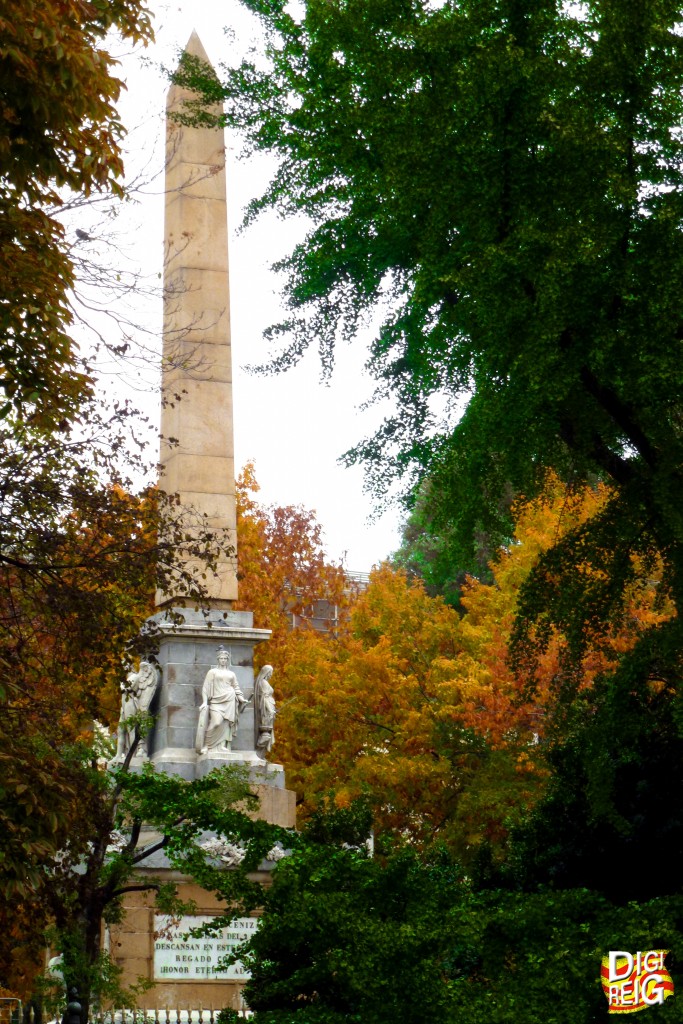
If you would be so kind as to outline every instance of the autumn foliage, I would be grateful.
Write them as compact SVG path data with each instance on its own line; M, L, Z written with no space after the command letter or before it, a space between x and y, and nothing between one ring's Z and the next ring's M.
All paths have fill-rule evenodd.
M559 537L567 536L607 503L610 491L600 487L574 492L553 478L543 499L518 504L516 536L491 565L493 583L467 580L459 612L438 597L428 596L421 582L386 564L372 571L368 587L359 593L349 586L341 567L327 563L315 515L301 508L260 506L253 466L247 466L238 483L238 541L240 606L253 611L256 625L271 628L273 637L257 649L259 663L273 663L278 709L275 753L299 799L300 821L321 806L345 807L361 796L370 806L379 843L408 840L418 849L441 841L465 861L485 845L501 851L510 828L543 793L548 775L544 740L552 723L565 678L566 640L559 629L551 629L537 648L532 672L520 672L509 655L521 594L539 557ZM19 931L8 929L0 946L0 969L25 992L38 965L39 945L18 941L29 919L39 924L40 869L69 838L82 836L87 803L81 761L69 752L92 741L92 718L114 724L123 651L149 613L156 578L173 554L159 543L157 496L133 497L120 487L103 488L66 474L62 516L51 513L49 500L26 549L17 541L0 566L3 588L0 609L0 654L5 668L0 743L3 803L0 871ZM658 593L656 565L637 567L627 610L586 649L579 675L584 691L632 648L645 629L669 617L672 609ZM313 627L322 624L323 607L329 616L325 632Z
M2 369L0 419L13 410L50 430L73 419L92 385L67 330L72 320L68 291L74 282L73 263L56 213L66 189L83 194L108 190L122 196L121 124L115 107L123 86L114 73L116 61L103 43L110 29L137 44L152 37L149 13L139 0L92 4L71 0L34 0L20 5L3 0L0 5L0 105L3 127L0 143L0 365Z
M259 662L278 661L277 651L286 641L293 619L306 624L317 614L324 616L336 608L338 613L348 605L350 596L342 568L329 562L324 554L322 529L314 514L300 506L263 506L256 499L259 489L253 463L247 463L237 481L238 573L239 597L237 608L253 612L255 625L272 630L272 639L256 651Z
M515 538L491 565L493 584L468 579L461 598L462 614L425 592L421 582L384 564L371 574L369 586L352 601L336 630L322 634L304 626L290 631L283 615L283 584L288 570L274 568L287 546L271 544L269 560L262 562L263 588L244 562L242 585L245 605L258 593L263 623L276 623L276 635L266 657L275 665L280 711L277 723L277 757L286 766L288 782L299 793L301 816L330 800L342 807L361 795L372 802L378 833L408 836L423 844L440 838L461 852L504 838L510 825L539 797L546 775L542 742L564 679L565 642L561 632L552 630L537 653L533 674L516 671L509 653L521 590L541 552L595 514L610 496L604 487L573 491L551 478L544 498L518 505ZM619 655L633 646L643 629L672 613L660 604L654 580L647 578L634 587L627 613L614 622L608 635L587 650L579 673L582 687L615 665ZM266 521L252 500L246 520L262 539L271 531L285 541L284 509ZM320 561L308 565L309 594L328 581Z
M68 844L75 858L85 851L99 820L101 802L98 737L93 721L114 727L120 708L120 683L139 655L153 651L154 637L149 622L156 585L166 586L170 577L180 580L186 593L199 601L204 590L192 563L178 566L176 554L186 533L181 517L160 532L159 525L166 503L154 488L135 496L119 483L103 484L95 470L82 467L69 447L49 444L25 431L20 445L5 431L0 431L0 453L7 475L0 532L0 882L6 915L0 934L0 975L25 996L43 960L42 935L51 911L44 892L50 865ZM198 536L192 547L201 556L202 539ZM25 528L30 508L31 528Z

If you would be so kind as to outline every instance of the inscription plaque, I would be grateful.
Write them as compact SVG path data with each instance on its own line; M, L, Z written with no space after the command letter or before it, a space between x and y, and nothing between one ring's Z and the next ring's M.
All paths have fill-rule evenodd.
M181 917L177 923L171 924L171 919L164 915L155 915L155 932L158 936L154 943L154 980L194 981L199 980L237 980L246 981L250 975L239 961L227 967L219 968L218 963L237 946L251 937L258 925L258 919L251 917L236 918L217 935L194 939L186 934L193 928L198 927L214 919L210 916L191 915Z

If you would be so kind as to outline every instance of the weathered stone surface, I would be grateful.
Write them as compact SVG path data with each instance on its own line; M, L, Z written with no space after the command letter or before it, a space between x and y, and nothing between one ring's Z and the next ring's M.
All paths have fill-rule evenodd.
M172 117L193 94L174 84L168 93L165 237L162 440L160 453L162 490L179 495L181 505L205 517L227 554L219 563L216 576L206 581L212 606L228 608L237 597L233 418L226 191L224 142L221 128L180 126ZM183 593L157 593L157 607L182 603ZM192 54L206 60L206 53L194 32L186 49ZM188 567L204 568L188 558Z
M229 652L232 663L231 670L247 703L240 712L237 730L231 742L232 752L240 762L250 765L258 761L256 750L256 730L253 699L254 687L253 654L255 644L270 637L269 631L253 629L251 615L244 613L231 613L228 625L210 625L199 615L192 613L185 617L190 620L177 627L161 621L162 632L158 660L162 670L162 682L158 694L156 723L150 746L152 761L165 771L171 771L178 762L183 764L182 776L189 778L187 764L197 764L197 755L194 748L204 683L210 670L217 664L218 650L222 648ZM219 750L209 766L205 761L196 771L201 776L219 763L222 754ZM171 757L167 755L168 747L177 752Z
M273 824L290 828L294 827L296 815L296 796L294 792L283 788L279 789L269 784L254 785L255 790L260 800L259 817Z
M154 973L154 915L149 894L129 893L124 898L124 915L122 924L111 928L110 937L111 956L122 967L124 984L133 983L142 977L152 980ZM219 1011L225 1007L242 1008L241 994L242 981L181 980L175 979L167 983L159 981L139 999L143 1007L186 1011L204 1009ZM216 915L226 909L217 900L194 884L185 881L180 883L180 895L183 900L192 900L196 903L198 915ZM262 872L263 881L267 883L268 875Z

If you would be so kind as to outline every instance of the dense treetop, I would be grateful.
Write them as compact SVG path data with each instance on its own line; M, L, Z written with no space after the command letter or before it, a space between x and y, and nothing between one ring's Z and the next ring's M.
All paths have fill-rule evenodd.
M355 332L368 310L384 309L370 360L382 391L396 396L397 413L350 457L379 461L379 475L429 469L431 517L448 528L453 553L467 569L476 536L509 536L509 494L533 495L544 487L548 466L572 481L595 474L614 483L613 499L594 529L586 528L580 541L596 564L608 556L611 585L599 614L607 617L626 595L631 554L664 557L663 586L683 596L680 427L683 246L681 5L670 1L593 0L572 6L552 0L450 0L437 4L419 0L307 0L294 15L282 0L244 0L265 27L266 51L224 71L225 120L245 132L247 149L271 151L281 159L271 185L250 211L272 206L285 216L302 212L310 218L309 234L282 263L289 316L271 332L284 343L274 365L290 366L312 342L329 367L335 345ZM185 76L201 88L201 70L189 62ZM433 409L450 409L441 423ZM216 97L215 79L206 88Z

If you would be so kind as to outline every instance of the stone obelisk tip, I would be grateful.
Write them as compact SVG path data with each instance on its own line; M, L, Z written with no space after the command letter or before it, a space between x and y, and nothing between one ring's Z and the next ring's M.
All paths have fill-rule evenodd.
M184 53L197 58L209 64L211 64L200 38L196 30L193 30L184 49Z

